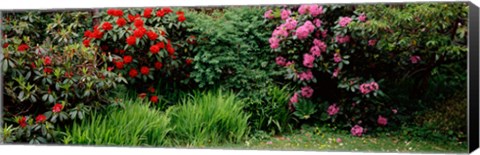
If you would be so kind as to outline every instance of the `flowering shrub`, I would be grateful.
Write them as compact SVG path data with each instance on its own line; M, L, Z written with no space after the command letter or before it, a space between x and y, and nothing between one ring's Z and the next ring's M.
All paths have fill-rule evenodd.
M164 8L126 9L109 9L98 14L99 18L99 22L95 25L93 29L85 31L83 43L86 48L92 46L99 49L102 53L106 53L110 70L126 78L130 84L141 84L136 86L144 91L157 79L169 79L170 82L175 81L186 80L190 75L190 67L193 59L191 50L196 41L195 36L188 35L186 31L188 19L182 10L174 10L168 7ZM154 102L156 97L149 96Z
M406 5L401 8L405 11L400 11L384 5L371 5L358 7L307 5L292 7L273 8L265 12L264 19L277 24L269 40L270 48L276 53L277 58L273 60L287 71L286 78L294 81L300 85L299 90L293 93L290 100L290 108L298 118L307 119L313 117L325 121L330 120L337 123L341 127L351 127L352 135L359 136L370 128L394 126L399 117L397 117L398 108L404 110L405 106L395 103L391 96L386 96L383 90L392 85L402 76L409 77L413 76L421 83L443 65L456 61L465 62L466 56L462 51L466 50L463 38L465 30L461 23L465 17L458 17L452 15L466 12L461 4L453 5L461 11L449 11L443 21L432 21L440 17L442 10L449 6L425 4L421 5ZM419 34L414 34L419 31L417 25L433 29L432 32L422 29ZM429 18L423 23L412 22L424 18ZM414 36L404 36L405 32ZM385 10L382 15L379 10ZM430 50L439 51L434 53ZM422 10L419 14L417 10Z
M6 125L10 126L10 137L5 138L6 142L21 142L38 143L57 142L62 134L55 127L75 119L83 119L91 108L99 108L103 104L108 103L107 93L110 89L115 87L117 82L121 82L122 78L107 70L106 66L95 62L98 57L105 58L100 55L96 55L93 49L84 47L76 41L74 36L64 36L59 34L69 34L73 35L74 31L66 27L76 27L81 29L84 25L76 25L73 21L71 26L61 22L55 22L57 18L49 23L40 24L32 27L47 27L48 35L44 36L44 43L40 42L40 38L28 31L19 30L16 24L21 21L28 25L28 20L16 19L22 16L8 13L5 17L10 19L5 22L5 35L3 41L3 59L1 60L4 79L4 104L3 108ZM85 13L57 14L53 13L46 16L26 15L27 19L36 18L40 20L44 17L49 18L53 16L58 17L58 21L63 21L59 18L72 18Z

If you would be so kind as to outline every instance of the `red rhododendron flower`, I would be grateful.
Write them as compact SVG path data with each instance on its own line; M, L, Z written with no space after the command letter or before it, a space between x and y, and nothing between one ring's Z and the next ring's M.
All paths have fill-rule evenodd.
M153 103L157 103L158 101L158 96L152 96L150 99L151 102Z
M91 37L92 33L90 30L86 30L84 33L84 37Z
M115 62L115 64L116 68L121 69L125 68L124 67L124 63L120 61L119 62Z
M119 9L109 9L108 11L107 9L107 14L113 16L123 16L123 10Z
M154 93L155 92L155 88L151 87L148 88L149 92Z
M144 21L140 18L136 18L134 21L134 26L138 28L141 27L145 26L144 25Z
M161 49L165 48L165 43L164 42L160 42L156 44L156 45Z
M147 18L150 18L151 16L151 14L153 10L152 8L146 8L145 7L143 16Z
M33 61L30 66L33 70L34 69L36 68L36 65Z
M58 113L63 109L63 105L59 103L58 103L54 105L52 109L52 112L57 113Z
M19 125L23 128L27 126L26 120L28 119L24 116L21 116L23 117L18 120Z
M119 27L124 27L122 26L126 25L127 21L123 18L118 18L116 22Z
M44 61L44 65L50 65L51 63L51 58L48 56L47 56L43 59Z
M90 47L90 39L87 39L83 40L83 45L86 47Z
M124 56L123 59L124 63L127 64L131 63L133 59L132 56L126 55L128 56Z
M186 59L186 64L189 65L193 62L193 60L189 58Z
M147 37L151 40L155 40L159 37L158 36L155 32L151 31L148 31L147 33Z
M166 13L162 10L159 10L156 12L156 16L159 17L163 17Z
M160 49L157 45L154 45L150 47L150 52L153 54L157 54L158 53Z
M172 44L167 44L167 53L168 51L169 55L173 55L175 51L174 48L170 45Z
M4 43L2 47L5 48L6 48L10 45L8 43Z
M128 38L127 36L126 42L127 40L127 44L131 46L136 44L136 37L134 36L129 36Z
M184 15L183 14L178 16L178 21L180 22L184 22L186 19Z
M42 114L41 114L37 116L36 119L36 123L42 123L46 121L46 116Z
M161 35L164 36L167 34L163 31L161 31Z
M143 27L139 27L135 30L133 35L138 38L144 37L142 36L145 35L146 31L147 30Z
M119 54L124 54L125 52L125 50L119 50Z
M43 72L44 70L44 73L49 74L50 74L54 71L53 70L52 68L44 68Z
M150 70L149 69L148 67L144 66L142 66L140 71L142 71L140 72L144 75L148 75Z
M176 14L179 15L184 15L184 12L182 11L177 11Z
M21 44L20 47L19 45L17 50L20 51L25 51L29 49L30 47L26 44Z
M107 31L114 29L113 28L112 24L109 22L104 22L102 26L103 29Z
M161 9L164 10L162 11L166 13L164 14L168 14L174 12L170 9L172 8L166 7Z
M156 70L157 69L158 70L162 68L163 66L164 65L160 62L155 62L154 66Z
M68 78L69 78L73 77L74 73L72 72L65 72L64 76Z
M91 38L100 39L103 37L103 31L102 33L99 29L95 29L93 33L91 34Z
M129 75L132 79L133 78L137 76L138 75L138 71L136 69L132 68L131 70L130 68Z

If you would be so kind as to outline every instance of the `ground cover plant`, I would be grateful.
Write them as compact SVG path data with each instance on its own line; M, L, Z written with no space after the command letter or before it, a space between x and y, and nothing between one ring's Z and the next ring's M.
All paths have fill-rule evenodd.
M116 8L71 12L40 12L8 13L3 17L4 25L1 43L4 54L0 64L4 72L5 120L2 130L2 143L50 143L80 145L146 146L169 147L279 149L411 152L439 151L454 152L466 151L466 63L467 5L463 3L416 3L412 4L327 5L314 4L285 6L254 6L207 8L176 8L172 7L120 9Z

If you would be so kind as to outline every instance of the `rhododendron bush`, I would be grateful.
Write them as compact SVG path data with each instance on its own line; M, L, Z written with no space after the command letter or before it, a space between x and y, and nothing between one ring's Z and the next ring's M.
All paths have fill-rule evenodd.
M160 79L167 81L180 81L187 82L190 72L190 66L193 62L191 49L196 40L195 36L189 35L186 31L186 23L191 19L187 19L184 11L180 9L176 10L168 7L162 8L128 9L110 9L100 12L97 19L98 21L93 28L84 32L84 36L83 43L85 47L92 47L99 48L99 51L106 54L110 70L126 78L130 84L135 84L136 88L144 90L151 86L152 82L156 82Z
M331 122L340 127L351 129L352 135L359 136L369 130L389 126L395 126L398 120L397 111L405 109L400 104L392 102L391 95L384 93L400 76L416 72L424 64L428 64L430 70L421 73L431 74L432 69L439 69L444 62L459 61L466 61L466 56L462 51L466 50L465 45L448 42L456 40L458 31L454 29L449 31L453 37L439 38L457 22L449 23L449 20L455 20L452 13L443 22L431 22L437 24L434 34L423 35L422 46L418 47L421 42L407 35L403 36L405 32L424 31L414 27L419 24L412 25L408 17L405 22L401 22L406 17L413 16L413 8L428 10L439 9L432 16L440 15L440 7L427 5L405 6L406 13L393 15L388 18L382 18L379 12L367 12L365 11L381 8L391 12L396 10L388 9L383 5L357 8L350 6L301 5L290 7L275 7L265 12L264 18L277 25L269 39L270 47L277 57L272 61L288 72L284 77L298 84L298 90L291 93L290 108L297 118L308 120L312 119ZM438 50L436 53L426 53L430 50ZM402 23L411 27L400 27ZM437 48L431 45L445 45ZM402 32L393 32L401 28ZM396 38L390 37L393 33ZM432 21L437 19L429 17ZM418 19L423 18L416 15Z
M1 60L4 79L4 103L2 109L4 113L5 127L9 127L9 135L5 136L5 142L19 141L33 143L59 142L58 138L62 135L56 127L76 119L83 119L91 108L100 108L104 105L109 103L108 92L124 79L107 70L107 65L95 62L100 58L92 48L83 47L76 36L73 27L81 30L85 25L73 21L69 24L58 22L80 15L87 15L83 13L69 13L65 14L53 13L41 16L31 13L24 16L28 20L15 19L21 16L17 14L7 14L4 19L10 19L5 22L4 35L2 41L3 59ZM40 31L52 32L42 36L35 35L30 31L19 30L18 22L29 23L28 18L46 19L44 23L36 23ZM55 17L53 21L49 21L50 17ZM40 28L45 26L47 31ZM34 29L35 25L30 25Z

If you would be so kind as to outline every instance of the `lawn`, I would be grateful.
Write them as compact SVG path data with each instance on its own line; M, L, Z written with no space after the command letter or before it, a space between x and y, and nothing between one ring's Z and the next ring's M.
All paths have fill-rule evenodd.
M220 149L244 149L267 150L318 151L338 151L373 152L400 152L404 153L408 152L413 153L466 153L468 149L467 143L463 142L446 142L442 143L438 142L421 139L417 139L409 140L405 137L399 136L393 133L387 133L381 136L372 136L354 137L347 133L334 132L330 131L323 131L319 128L308 127L308 128L301 130L297 130L292 133L279 136L256 136L242 144L231 144L222 146L214 147ZM341 141L337 143L337 139L341 139Z

